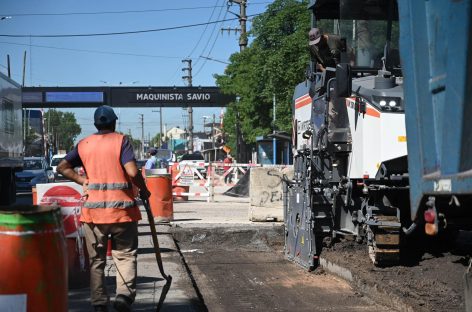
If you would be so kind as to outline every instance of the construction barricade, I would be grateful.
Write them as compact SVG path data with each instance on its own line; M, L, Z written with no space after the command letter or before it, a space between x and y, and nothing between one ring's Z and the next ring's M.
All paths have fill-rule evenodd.
M172 184L174 200L188 200L188 196L197 197L206 197L208 202L214 201L215 187L233 186L238 182L241 177L245 175L248 169L252 167L260 167L260 164L241 164L235 163L229 164L221 162L212 162L208 163L200 162L193 163L187 162L185 163L171 163L170 170L172 177ZM198 187L203 188L205 192L192 192L190 188L194 189Z
M189 163L174 163L169 167L171 168L173 193L174 199L184 198L184 200L188 200L188 196L199 197L207 197L207 201L209 201L210 195L209 188L210 182L208 172L209 164L202 162ZM190 186L195 186L203 187L207 192L190 192Z
M36 190L37 194L36 199L38 205L47 206L57 205L61 207L61 212L63 219L63 223L64 233L66 237L67 247L69 286L70 289L80 288L88 286L90 275L87 251L85 247L85 239L81 224L79 220L83 201L83 187L73 182L63 182L60 183L36 184Z

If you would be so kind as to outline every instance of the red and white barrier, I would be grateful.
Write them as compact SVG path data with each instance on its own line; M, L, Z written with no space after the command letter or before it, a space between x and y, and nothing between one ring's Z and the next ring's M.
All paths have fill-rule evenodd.
M75 238L76 242L80 268L77 268L82 272L86 272L86 259L83 241L84 233L82 229L82 226L79 220L83 203L83 187L77 183L71 182L64 182L60 183L36 184L37 200L38 205L57 205L61 207L61 213L63 217L63 223L65 236L68 238ZM75 269L70 266L69 267L69 273Z
M207 197L207 201L214 201L215 186L232 186L238 182L238 175L240 174L244 175L249 167L260 167L260 164L254 164L250 163L246 164L215 162L206 163L202 162L194 163L184 162L186 163L172 163L169 168L172 174L172 187L203 187L208 192L173 192L173 196L182 196ZM225 182L227 175L232 175L230 184ZM206 173L205 177L200 171L201 168L206 168Z

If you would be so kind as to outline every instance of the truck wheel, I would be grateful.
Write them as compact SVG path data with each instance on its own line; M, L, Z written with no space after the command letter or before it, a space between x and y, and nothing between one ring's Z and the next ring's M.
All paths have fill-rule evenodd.
M14 203L16 199L16 189L14 172L11 168L0 169L0 205L9 205Z

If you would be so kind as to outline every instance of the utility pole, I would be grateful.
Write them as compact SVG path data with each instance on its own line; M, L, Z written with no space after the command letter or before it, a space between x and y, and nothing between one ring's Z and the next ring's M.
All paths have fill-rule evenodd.
M187 110L189 115L188 128L189 133L188 140L188 148L189 152L193 152L193 110L192 106L188 106ZM190 87L192 87L192 60L190 59L185 59L181 61L183 62L181 63L187 63L188 67L182 68L182 71L187 71L187 75L186 76L182 76L182 78L187 80L189 88Z
M241 34L239 40L240 51L242 51L246 48L248 43L247 34L247 25L246 27L247 19L247 15L246 11L247 7L247 0L229 0L230 3L235 3L239 5L240 7L240 11L239 15L235 14L238 18L240 23L240 28Z
M275 166L276 162L276 154L277 156L276 149L276 139L275 135L276 131L275 129L276 115L276 98L274 93L273 95L273 163Z
M138 114L140 115L141 127L141 158L145 157L144 156L144 115L142 114Z
M163 130L162 113L162 109L164 108L160 107L159 110L152 110L152 112L159 112L160 116L160 127L159 146L157 147L161 147L162 146L163 138L162 140L163 136Z
M217 153L215 147L215 135L214 131L215 119L215 114L213 114L213 120L211 128L212 143L212 147L214 151L214 161L218 160L216 159L217 157Z

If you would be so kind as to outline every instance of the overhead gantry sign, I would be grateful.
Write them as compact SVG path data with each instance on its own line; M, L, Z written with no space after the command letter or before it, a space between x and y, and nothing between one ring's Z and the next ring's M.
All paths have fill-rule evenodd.
M64 108L87 107L95 107L106 104L115 107L222 107L226 106L231 102L235 101L235 96L222 94L218 87L24 87L22 90L22 100L24 108Z

